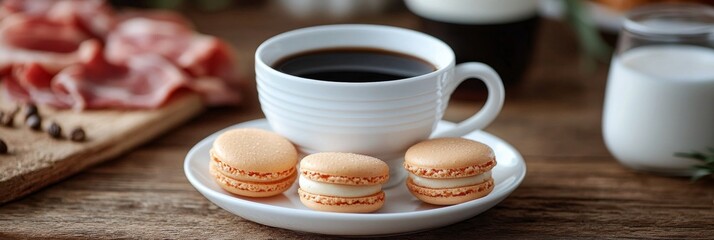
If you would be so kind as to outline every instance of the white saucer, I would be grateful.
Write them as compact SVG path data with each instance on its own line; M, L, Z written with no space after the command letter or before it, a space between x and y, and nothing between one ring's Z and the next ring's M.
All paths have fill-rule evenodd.
M185 159L184 170L189 182L202 194L212 202L224 209L246 219L265 225L292 230L324 234L341 235L386 235L422 231L455 223L475 216L491 208L504 199L519 186L526 173L525 162L517 150L501 139L482 131L475 131L464 137L482 142L493 148L497 158L497 166L492 170L495 186L493 192L483 198L456 205L443 207L422 203L410 194L403 183L385 190L387 198L384 207L375 213L363 214L323 212L310 210L302 205L297 194L297 182L288 190L280 195L267 198L250 198L233 195L221 189L213 180L208 171L209 161L209 150L215 138L221 133L229 129L250 127L254 128L271 129L264 118L234 125L213 134L199 142L190 150ZM442 131L453 126L452 122L440 121L436 131Z

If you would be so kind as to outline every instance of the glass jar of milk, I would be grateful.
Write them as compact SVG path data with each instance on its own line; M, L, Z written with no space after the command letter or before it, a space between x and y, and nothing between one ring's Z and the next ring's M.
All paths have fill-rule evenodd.
M676 152L706 151L707 147L714 147L714 9L706 5L688 4L658 4L640 8L628 13L619 38L617 49L611 64L605 98L603 125L604 140L609 150L621 163L634 169L670 175L688 175L692 173L692 168L697 162L693 160L675 157Z

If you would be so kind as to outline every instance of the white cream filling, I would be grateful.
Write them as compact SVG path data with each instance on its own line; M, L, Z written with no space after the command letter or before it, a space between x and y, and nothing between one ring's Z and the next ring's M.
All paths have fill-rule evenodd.
M479 184L485 182L491 178L491 171L489 171L481 174L469 177L457 178L445 179L423 178L410 173L410 177L414 183L419 186L430 188L438 189L445 188L453 188L474 185Z
M301 189L307 192L315 194L331 196L342 197L362 197L372 195L377 193L381 191L381 184L371 185L362 185L364 186L351 185L333 184L314 181L306 178L300 174L299 181L299 185Z

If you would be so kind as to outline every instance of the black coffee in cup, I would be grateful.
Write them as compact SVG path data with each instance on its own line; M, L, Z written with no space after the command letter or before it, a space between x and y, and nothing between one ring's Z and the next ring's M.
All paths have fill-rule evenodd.
M442 0L438 1L428 0L407 0L406 2L411 11L419 16L423 31L440 39L450 45L455 52L457 63L473 61L486 63L492 67L498 72L506 86L514 84L522 78L530 60L536 31L539 20L537 13L537 1L531 0ZM466 81L464 85L480 83L475 81Z
M338 82L377 82L403 79L421 75L435 71L436 67L430 63L417 57L401 53L379 49L367 48L333 48L329 49L322 49L304 52L292 55L279 60L273 65L274 69L284 73L309 79Z

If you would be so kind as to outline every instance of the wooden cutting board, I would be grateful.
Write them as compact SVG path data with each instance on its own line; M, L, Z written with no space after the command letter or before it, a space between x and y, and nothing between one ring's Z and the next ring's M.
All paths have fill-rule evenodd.
M21 111L15 119L14 127L0 126L0 137L8 144L9 154L0 155L0 204L16 199L74 174L90 166L117 156L181 124L201 112L203 107L200 97L194 94L184 94L169 101L164 107L154 110L96 110L77 112L70 110L56 110L39 106L43 129L47 128L52 120L56 122L62 127L63 139L53 139L44 131L33 131L24 124L24 115ZM69 131L79 125L85 130L87 138L84 142L73 142L68 139ZM5 100L0 100L0 110L6 113L17 106Z

